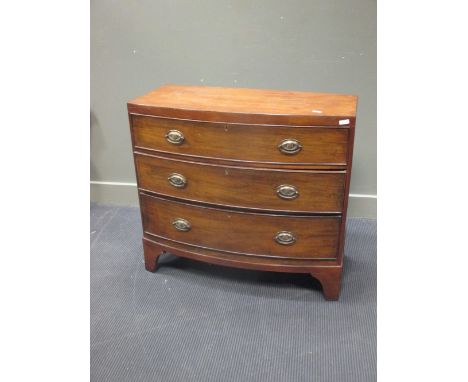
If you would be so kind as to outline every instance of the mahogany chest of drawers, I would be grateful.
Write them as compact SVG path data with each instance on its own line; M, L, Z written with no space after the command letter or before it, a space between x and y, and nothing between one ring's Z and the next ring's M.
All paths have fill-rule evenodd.
M345 227L352 159L357 97L349 95L230 88L201 87L167 85L129 102L128 109L143 228L145 269L155 272L159 255L165 252L202 261L229 266L270 271L309 273L321 282L325 298L335 300L339 298L345 236Z

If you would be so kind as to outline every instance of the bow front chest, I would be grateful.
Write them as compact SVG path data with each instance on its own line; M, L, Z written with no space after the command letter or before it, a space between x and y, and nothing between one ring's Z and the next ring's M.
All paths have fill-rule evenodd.
M143 228L145 269L155 272L159 255L165 252L202 261L229 266L270 271L308 273L321 282L325 298L335 300L339 297L343 260L346 215L351 171L357 98L351 95L229 88L201 87L167 85L129 102L128 109Z

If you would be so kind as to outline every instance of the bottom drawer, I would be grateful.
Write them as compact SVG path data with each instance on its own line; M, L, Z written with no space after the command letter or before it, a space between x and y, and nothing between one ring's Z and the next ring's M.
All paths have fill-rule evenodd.
M208 207L197 206L163 199L142 193L140 199L145 234L163 238L177 242L215 250L246 255L285 258L312 259L333 259L337 257L341 216L294 216L263 214L231 211Z

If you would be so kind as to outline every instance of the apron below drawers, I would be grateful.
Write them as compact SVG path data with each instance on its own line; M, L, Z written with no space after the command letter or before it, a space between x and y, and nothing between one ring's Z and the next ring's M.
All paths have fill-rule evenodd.
M312 259L336 259L338 250L341 216L299 216L263 214L233 211L192 205L163 199L145 194L140 192L140 200L145 236L163 238L177 242L214 250L245 255L281 258Z

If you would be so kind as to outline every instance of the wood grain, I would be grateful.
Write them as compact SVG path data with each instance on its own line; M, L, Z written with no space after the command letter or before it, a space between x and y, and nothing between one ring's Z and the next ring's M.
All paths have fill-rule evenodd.
M339 296L343 266L346 220L355 130L357 97L350 95L247 89L195 87L167 85L127 103L143 225L145 268L152 272L157 269L159 256L164 252L221 265L260 270L309 273L320 281L326 298L335 301ZM284 201L275 194L279 184L292 184L299 192L299 198ZM297 139L303 149L294 155L287 155L278 151L278 145L285 139ZM292 245L279 245L273 238L280 231L290 231L297 240ZM170 144L165 137L169 130L180 130L186 139L179 145ZM167 178L174 173L182 174L188 182L184 188L176 188L170 185ZM187 219L192 227L186 232L177 231L172 223L177 218Z
M340 243L339 247L338 256L339 261L343 261L344 254L346 235L346 220L348 208L350 187L352 166L353 158L354 142L355 132L355 128L353 125L350 130L349 140L348 145L348 156L347 160L348 164L346 175L345 192L344 204L343 209L343 218L341 223L340 234Z
M340 216L307 217L272 215L238 212L197 206L166 200L141 193L141 206L143 213L143 224L147 233L181 243L185 243L210 249L255 256L312 259L333 259L337 257L339 231L341 220ZM291 245L280 245L273 239L279 231L288 231L294 234L297 241ZM187 232L178 231L173 225L173 221L178 218L185 219L191 223L191 229Z
M135 147L150 149L160 153L167 152L190 157L228 159L238 161L272 163L314 164L330 164L341 165L346 164L347 157L348 129L315 127L311 128L301 127L225 124L189 121L141 116L132 116L132 124ZM297 139L302 146L302 150L296 154L292 155L283 154L277 147L285 139ZM170 130L177 130L183 133L185 140L181 145L175 145L168 142L164 136Z
M343 208L345 177L345 171L304 171L265 169L229 166L223 166L157 157L136 153L135 158L140 188L166 196L230 207L244 207L252 209L290 212L319 213L341 213ZM298 197L292 200L283 199L278 196L276 191L279 186L286 184L295 186L299 193ZM185 177L187 181L186 186L182 188L173 187L167 179L173 172Z
M159 152L154 150L138 147L133 150L136 153L146 154L152 156L157 156L171 159L191 161L203 163L227 166L237 166L241 167L243 166L251 168L282 169L301 170L330 170L334 171L339 170L346 170L348 166L345 164L320 164L286 163L260 162L245 161L217 158L197 157L182 155L166 152Z
M128 112L134 114L142 114L190 119L195 119L207 121L275 124L320 125L339 125L339 120L350 119L350 125L354 124L357 97L352 95L290 91L232 88L209 87L165 85L145 95L134 99L128 103Z
M282 258L252 256L240 254L218 251L176 242L148 234L144 234L144 244L148 243L157 244L160 248L159 252L151 251L154 255L161 255L162 252L166 252L180 256L217 264L248 269L281 272L306 273L311 273L313 269L320 267L341 267L341 264L335 259L324 260L318 259ZM152 264L153 256L149 257L149 263Z

